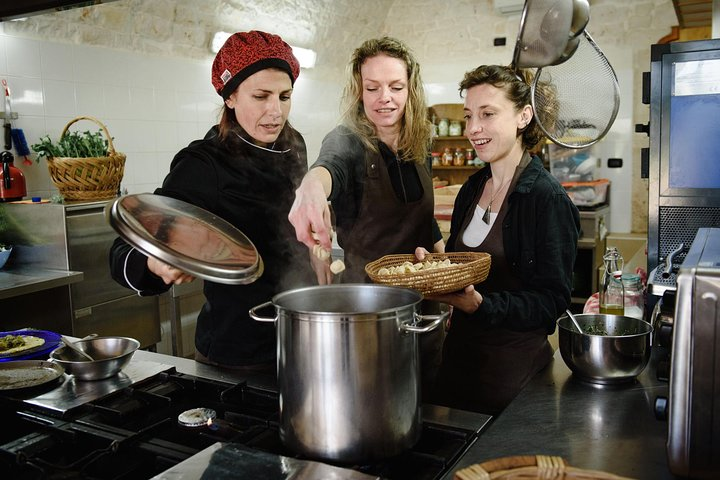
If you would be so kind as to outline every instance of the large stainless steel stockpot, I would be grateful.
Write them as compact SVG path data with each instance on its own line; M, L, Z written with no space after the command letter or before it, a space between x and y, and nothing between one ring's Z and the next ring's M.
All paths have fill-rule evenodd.
M424 315L420 313L421 294L413 290L397 287L366 284L343 284L302 288L277 294L272 300L250 310L250 316L257 321L277 322L278 380L280 399L280 435L284 444L295 452L313 458L326 459L342 463L364 462L396 455L412 447L419 439L421 424L418 334L428 332L438 327L450 315L447 307L438 315ZM256 311L270 306L276 307L276 318L260 317Z

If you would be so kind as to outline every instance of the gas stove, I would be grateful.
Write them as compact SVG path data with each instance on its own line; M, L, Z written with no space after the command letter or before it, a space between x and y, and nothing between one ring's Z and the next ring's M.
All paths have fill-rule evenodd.
M250 478L277 479L300 478L345 479L434 480L443 477L472 444L490 420L488 416L427 405L423 407L423 423L420 441L410 450L398 456L367 465L336 465L301 457L286 449L280 440L278 426L279 404L277 391L272 387L230 382L178 372L174 366L144 362L141 374L131 366L115 378L99 382L75 382L72 377L44 392L0 396L0 470L12 479L65 478L112 479L172 478Z

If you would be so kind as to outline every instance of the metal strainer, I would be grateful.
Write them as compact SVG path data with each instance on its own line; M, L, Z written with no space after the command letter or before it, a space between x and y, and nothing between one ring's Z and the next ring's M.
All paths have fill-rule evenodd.
M527 0L523 8L518 35L514 51L513 62L514 68L536 68L554 64L561 58L570 38L573 25L574 6L572 0Z
M532 85L532 105L539 125L550 140L559 145L570 148L583 148L594 144L606 135L615 120L619 107L619 86L615 72L605 56L592 39L588 32L584 31L579 37L579 43L575 52L571 57L562 63L548 66L538 69Z

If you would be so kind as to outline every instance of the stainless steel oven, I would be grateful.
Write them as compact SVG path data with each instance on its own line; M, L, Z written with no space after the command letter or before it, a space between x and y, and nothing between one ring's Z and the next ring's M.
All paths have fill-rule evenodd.
M676 475L694 478L720 478L720 278L720 228L700 228L678 273L671 356L668 420L668 435L667 450L670 469Z

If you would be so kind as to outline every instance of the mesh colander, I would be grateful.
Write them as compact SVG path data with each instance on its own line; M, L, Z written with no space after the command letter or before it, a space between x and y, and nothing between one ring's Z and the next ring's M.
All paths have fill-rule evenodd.
M584 31L579 37L579 42L575 53L568 59L562 63L538 69L532 85L532 105L539 125L550 140L559 145L570 148L582 148L594 144L605 136L615 120L619 107L619 86L615 72L602 52L592 39L588 32Z
M573 27L573 15L574 11L573 0L527 0L524 6L513 57L513 64L515 68L531 68L542 67L553 64L561 58L571 36L571 31Z

